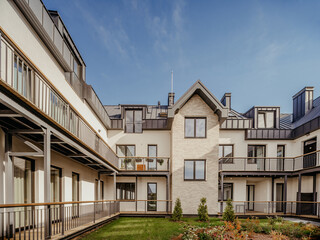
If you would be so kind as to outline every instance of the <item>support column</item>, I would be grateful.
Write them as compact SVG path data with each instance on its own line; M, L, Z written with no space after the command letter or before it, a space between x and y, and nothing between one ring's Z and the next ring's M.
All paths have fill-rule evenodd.
M223 212L223 203L224 195L223 197L224 189L223 183L224 179L224 175L221 173L220 183L221 189L221 196L220 211L221 215Z
M100 199L101 193L101 183L100 174L98 171L98 175L97 190L97 199L94 200L101 200L103 199Z
M47 129L44 129L44 150L43 148L44 156L44 202L48 204L51 200L51 195L50 197L51 189L50 183L51 177L51 131ZM50 238L51 236L51 221L50 206L48 206L45 212L45 238Z
M13 204L14 202L14 168L13 157L10 156L10 152L12 151L12 135L8 133L5 133L5 203L8 204ZM7 223L6 234L8 238L12 237L14 229L13 228L13 219L8 218ZM6 209L10 211L12 209Z
M117 193L116 186L116 174L114 171L113 175L114 185L114 200L116 200L117 199L116 194Z
M138 190L137 191L138 187L138 180L137 182L138 178L136 175L135 182L135 201L136 199L135 204L135 208L137 213L137 209L138 207L137 205L138 201L137 203L138 198L138 194L137 196Z
M297 214L301 214L301 201L300 203L301 199L301 185L302 177L300 173L298 176L298 185L297 200Z
M283 210L284 214L286 214L287 200L287 175L285 175L284 180L284 203Z
M317 183L316 181L317 175L316 172L313 176L313 201L316 202L317 202L317 190L316 192L317 187ZM312 205L314 206L313 209L313 214L316 215L317 215L317 204L315 203Z
M166 212L169 212L170 211L170 207L169 198L170 200L169 196L170 180L170 175L169 173L166 177L166 198L167 202L166 207Z
M275 208L274 203L274 178L272 175L272 181L271 192L272 190L271 195L271 202L272 200L271 205L271 212L273 213Z

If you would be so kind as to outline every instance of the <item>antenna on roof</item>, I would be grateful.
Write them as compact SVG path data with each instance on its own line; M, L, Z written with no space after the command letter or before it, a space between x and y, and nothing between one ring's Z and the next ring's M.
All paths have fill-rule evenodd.
M173 70L171 70L171 93L173 93Z

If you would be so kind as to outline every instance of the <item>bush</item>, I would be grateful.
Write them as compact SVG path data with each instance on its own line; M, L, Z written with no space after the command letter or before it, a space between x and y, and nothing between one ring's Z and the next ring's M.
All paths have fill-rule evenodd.
M182 217L182 214L183 210L182 212L181 202L179 198L177 198L175 204L174 210L172 216L172 220L175 221L180 221Z
M231 199L228 199L227 202L226 208L224 209L223 216L223 220L226 221L230 222L234 222L235 216L233 207Z
M198 208L198 212L199 220L202 221L209 221L208 211L206 203L206 198L201 198L200 203Z

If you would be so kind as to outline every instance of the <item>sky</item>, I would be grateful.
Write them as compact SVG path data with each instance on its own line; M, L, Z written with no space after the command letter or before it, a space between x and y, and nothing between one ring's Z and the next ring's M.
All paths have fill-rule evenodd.
M57 10L71 35L87 66L86 82L93 86L104 105L131 104L167 104L167 95L171 90L171 69L173 71L176 100L198 79L220 100L225 92L232 92L232 108L240 112L245 112L253 106L281 106L281 112L292 112L292 96L306 86L315 86L315 97L320 96L320 1L282 1L278 0L270 1L247 0L243 1L226 1L148 0L43 0L48 10Z

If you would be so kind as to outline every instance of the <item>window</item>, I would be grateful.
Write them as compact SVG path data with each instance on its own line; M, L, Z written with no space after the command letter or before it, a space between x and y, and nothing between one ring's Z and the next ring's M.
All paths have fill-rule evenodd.
M135 183L118 183L116 184L117 194L117 200L134 200L135 198Z
M205 138L206 136L206 118L195 118L187 117L189 118L185 118L185 137L188 138Z
M184 180L205 180L205 171L206 165L205 167L206 161L204 160L185 160L184 169Z
M265 145L248 145L248 164L257 164L258 160L260 163L261 158L265 158Z
M31 203L33 202L34 190L34 181L33 176L34 166L34 162L30 160L26 160L21 158L15 157L14 160L14 190L15 188L14 197L14 203L21 203L19 204L26 203Z
M284 162L285 158L284 160L285 154L285 145L278 145L277 148L277 158L278 156L277 165L277 170L280 171L280 170L283 171L284 169Z
M223 160L222 160L224 164L227 163L233 163L233 145L219 145L219 158L223 158Z
M131 157L135 156L135 145L117 145L117 153L120 158L120 168L130 170L134 170L134 161L130 158L127 157Z
M219 185L219 189L218 194L219 195L218 199L221 201L227 201L229 199L233 200L233 183L224 183L223 186L223 198L222 200L221 193L221 185Z
M78 201L80 201L79 196L79 174L72 172L72 200L73 202ZM74 217L79 216L79 204L72 204L72 216Z
M157 157L157 145L148 145L148 170L156 170L157 168L157 163L156 158L153 157Z
M258 114L258 128L274 128L275 126L275 118L274 111L263 111L265 112L259 111Z
M128 133L142 133L142 110L126 110L125 117L125 121L126 123L125 128L125 132Z
M157 209L157 183L147 183L147 198L149 201L147 203L147 211L156 211ZM153 200L155 201L150 201Z
M61 185L62 169L57 167L51 166L51 202L61 202L62 199L61 194Z

